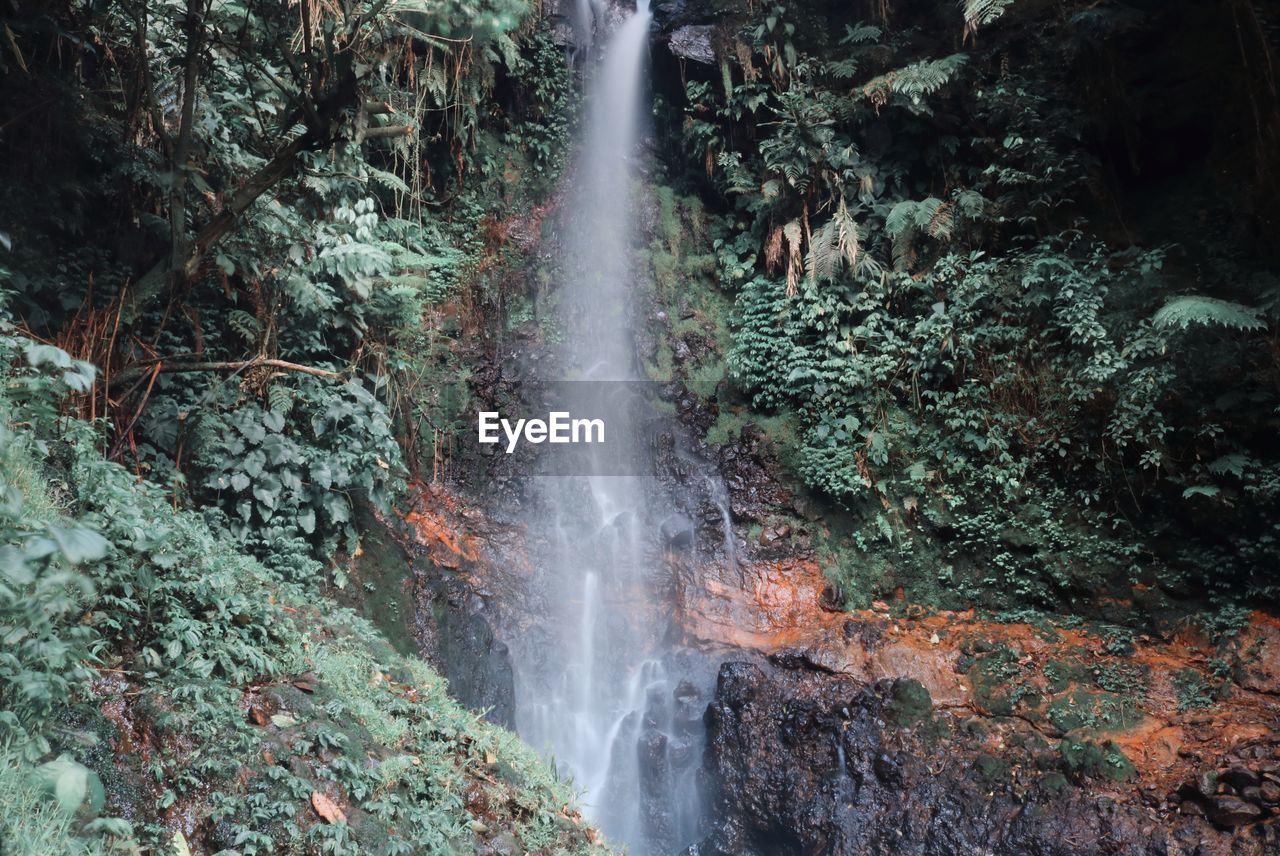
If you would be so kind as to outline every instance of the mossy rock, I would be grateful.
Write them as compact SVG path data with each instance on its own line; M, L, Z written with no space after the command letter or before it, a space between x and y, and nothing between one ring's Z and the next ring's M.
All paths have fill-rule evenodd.
M1101 744L1087 740L1065 740L1058 746L1064 772L1076 779L1091 778L1099 778L1118 783L1128 781L1136 776L1136 770L1133 764L1114 743Z
M1037 783L1039 788L1046 793L1052 795L1057 795L1062 793L1069 785L1067 777L1058 771L1052 771L1045 774Z
M975 758L974 766L979 776L985 783L992 784L1003 780L1007 777L1010 762L987 753L981 753Z
M913 679L900 678L894 681L890 689L889 698L886 704L886 715L888 720L899 726L911 726L930 719L932 714L932 700L928 691L920 682Z

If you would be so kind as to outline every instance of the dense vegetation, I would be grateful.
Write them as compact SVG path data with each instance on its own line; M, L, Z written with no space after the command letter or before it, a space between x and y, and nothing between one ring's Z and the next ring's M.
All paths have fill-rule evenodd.
M343 557L361 553L356 506L388 511L420 467L439 463L436 445L465 400L465 377L449 344L468 314L445 306L490 301L482 216L502 198L547 184L564 152L571 78L525 3L160 1L7 3L1 12L0 227L0 492L0 848L6 853L139 852L456 852L493 838L496 848L590 850L568 787L513 737L458 706L433 670L392 650L364 620L316 593L345 583ZM515 73L537 77L537 86L495 88Z
M683 150L706 174L683 179L706 192L709 182L730 212L716 247L720 283L736 300L729 362L732 377L755 412L780 414L792 466L808 485L852 512L853 525L832 571L853 603L904 584L915 599L1006 608L1081 609L1103 590L1130 597L1135 582L1157 608L1166 595L1275 600L1277 545L1277 322L1276 217L1268 201L1280 182L1280 117L1273 63L1276 25L1252 4L971 2L764 5L739 28L722 29L720 75L687 82Z

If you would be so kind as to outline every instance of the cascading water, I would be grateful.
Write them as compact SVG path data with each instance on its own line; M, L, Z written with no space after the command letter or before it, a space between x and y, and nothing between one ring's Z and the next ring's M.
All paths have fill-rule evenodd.
M644 462L647 446L628 413L639 377L634 364L633 295L640 285L631 259L638 234L634 185L650 18L646 0L599 47L585 42L602 8L589 0L580 0L575 46L588 56L585 128L571 173L572 188L565 213L559 294L566 345L562 354L568 379L566 409L611 414L607 451L593 453L578 475L539 479L545 519L535 521L552 543L535 560L529 585L538 628L513 646L518 731L572 777L589 816L613 840L627 845L633 853L671 853L695 839L700 812L694 777L700 745L700 709L688 684L679 682L664 641L664 603L671 600L650 512L656 501L652 475L619 474L618 461Z

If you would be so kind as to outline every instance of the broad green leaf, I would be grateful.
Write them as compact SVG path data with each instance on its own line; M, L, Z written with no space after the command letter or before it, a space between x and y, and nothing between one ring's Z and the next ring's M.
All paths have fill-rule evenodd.
M81 527L59 527L51 526L46 529L66 559L73 564L101 559L106 556L111 544L95 531Z

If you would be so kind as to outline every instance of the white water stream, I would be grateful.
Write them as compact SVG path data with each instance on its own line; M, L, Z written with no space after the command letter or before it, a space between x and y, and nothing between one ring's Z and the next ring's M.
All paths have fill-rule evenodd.
M543 504L550 519L534 522L553 541L547 554L535 559L530 589L545 614L537 616L540 646L514 646L517 728L526 740L549 755L579 791L588 816L610 839L637 854L672 853L695 840L700 812L694 777L701 736L680 719L685 689L671 672L664 636L670 592L653 536L657 490L651 475L617 475L619 460L645 461L644 444L627 414L628 389L635 387L633 301L639 287L632 254L640 239L634 187L651 18L646 0L600 44L591 40L601 28L601 5L580 0L574 32L580 57L587 56L585 123L573 166L564 229L559 290L565 344L563 354L568 376L588 383L564 385L581 389L577 410L611 413L607 451L596 452L581 475L542 478Z

